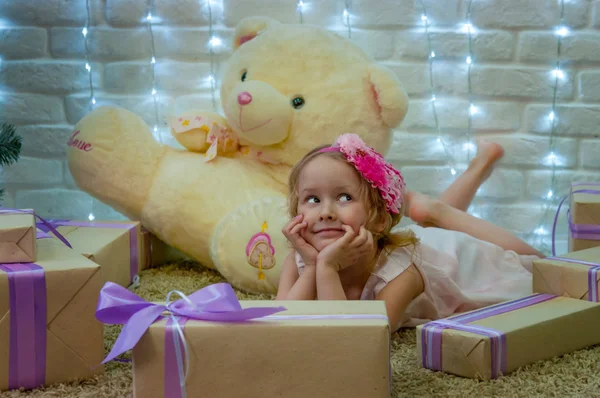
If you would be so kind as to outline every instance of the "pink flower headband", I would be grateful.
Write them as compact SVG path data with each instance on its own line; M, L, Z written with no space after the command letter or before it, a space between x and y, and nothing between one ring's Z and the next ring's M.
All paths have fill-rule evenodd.
M404 178L400 172L384 159L382 155L377 152L372 148L367 146L358 135L349 133L340 135L333 146L319 150L319 152L329 152L338 151L342 153L348 162L352 163L364 178L370 183L372 187L377 188L385 202L387 211L393 214L399 214L402 205L405 188Z

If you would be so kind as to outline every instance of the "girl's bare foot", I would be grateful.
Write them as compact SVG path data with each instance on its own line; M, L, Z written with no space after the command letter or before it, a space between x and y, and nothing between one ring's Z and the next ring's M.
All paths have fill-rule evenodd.
M490 176L494 168L495 163L504 156L504 148L500 144L483 139L477 139L477 152L471 163L472 166L484 169L483 178L484 181Z
M408 204L410 204L405 213L410 217L412 221L423 227L427 227L436 226L436 212L439 208L440 201L429 197L429 196L416 192L408 192L406 195Z

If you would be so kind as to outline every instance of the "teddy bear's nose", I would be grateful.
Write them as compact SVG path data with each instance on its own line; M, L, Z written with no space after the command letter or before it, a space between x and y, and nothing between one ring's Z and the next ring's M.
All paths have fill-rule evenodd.
M243 92L238 94L238 103L243 106L248 104L251 103L252 99L252 97L250 93L246 92Z

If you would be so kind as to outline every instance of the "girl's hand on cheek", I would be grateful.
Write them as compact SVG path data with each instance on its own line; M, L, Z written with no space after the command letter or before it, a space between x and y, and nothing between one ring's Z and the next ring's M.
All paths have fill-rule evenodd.
M326 247L322 251L318 253L317 262L318 266L329 267L337 271L341 270L359 263L367 263L374 258L376 251L372 234L362 226L357 234L351 226L343 225L345 232L344 236Z
M303 259L306 266L316 266L318 251L301 236L301 232L307 228L307 223L303 221L303 216L301 213L287 223L282 230L285 237L289 240L293 247Z

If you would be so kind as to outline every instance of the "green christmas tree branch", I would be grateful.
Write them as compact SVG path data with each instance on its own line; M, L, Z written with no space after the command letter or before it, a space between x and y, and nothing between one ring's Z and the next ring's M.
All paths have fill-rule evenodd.
M19 160L22 143L22 138L17 133L14 125L3 123L0 127L0 166L3 167L9 166ZM0 189L0 201L3 200L4 193L4 189Z

